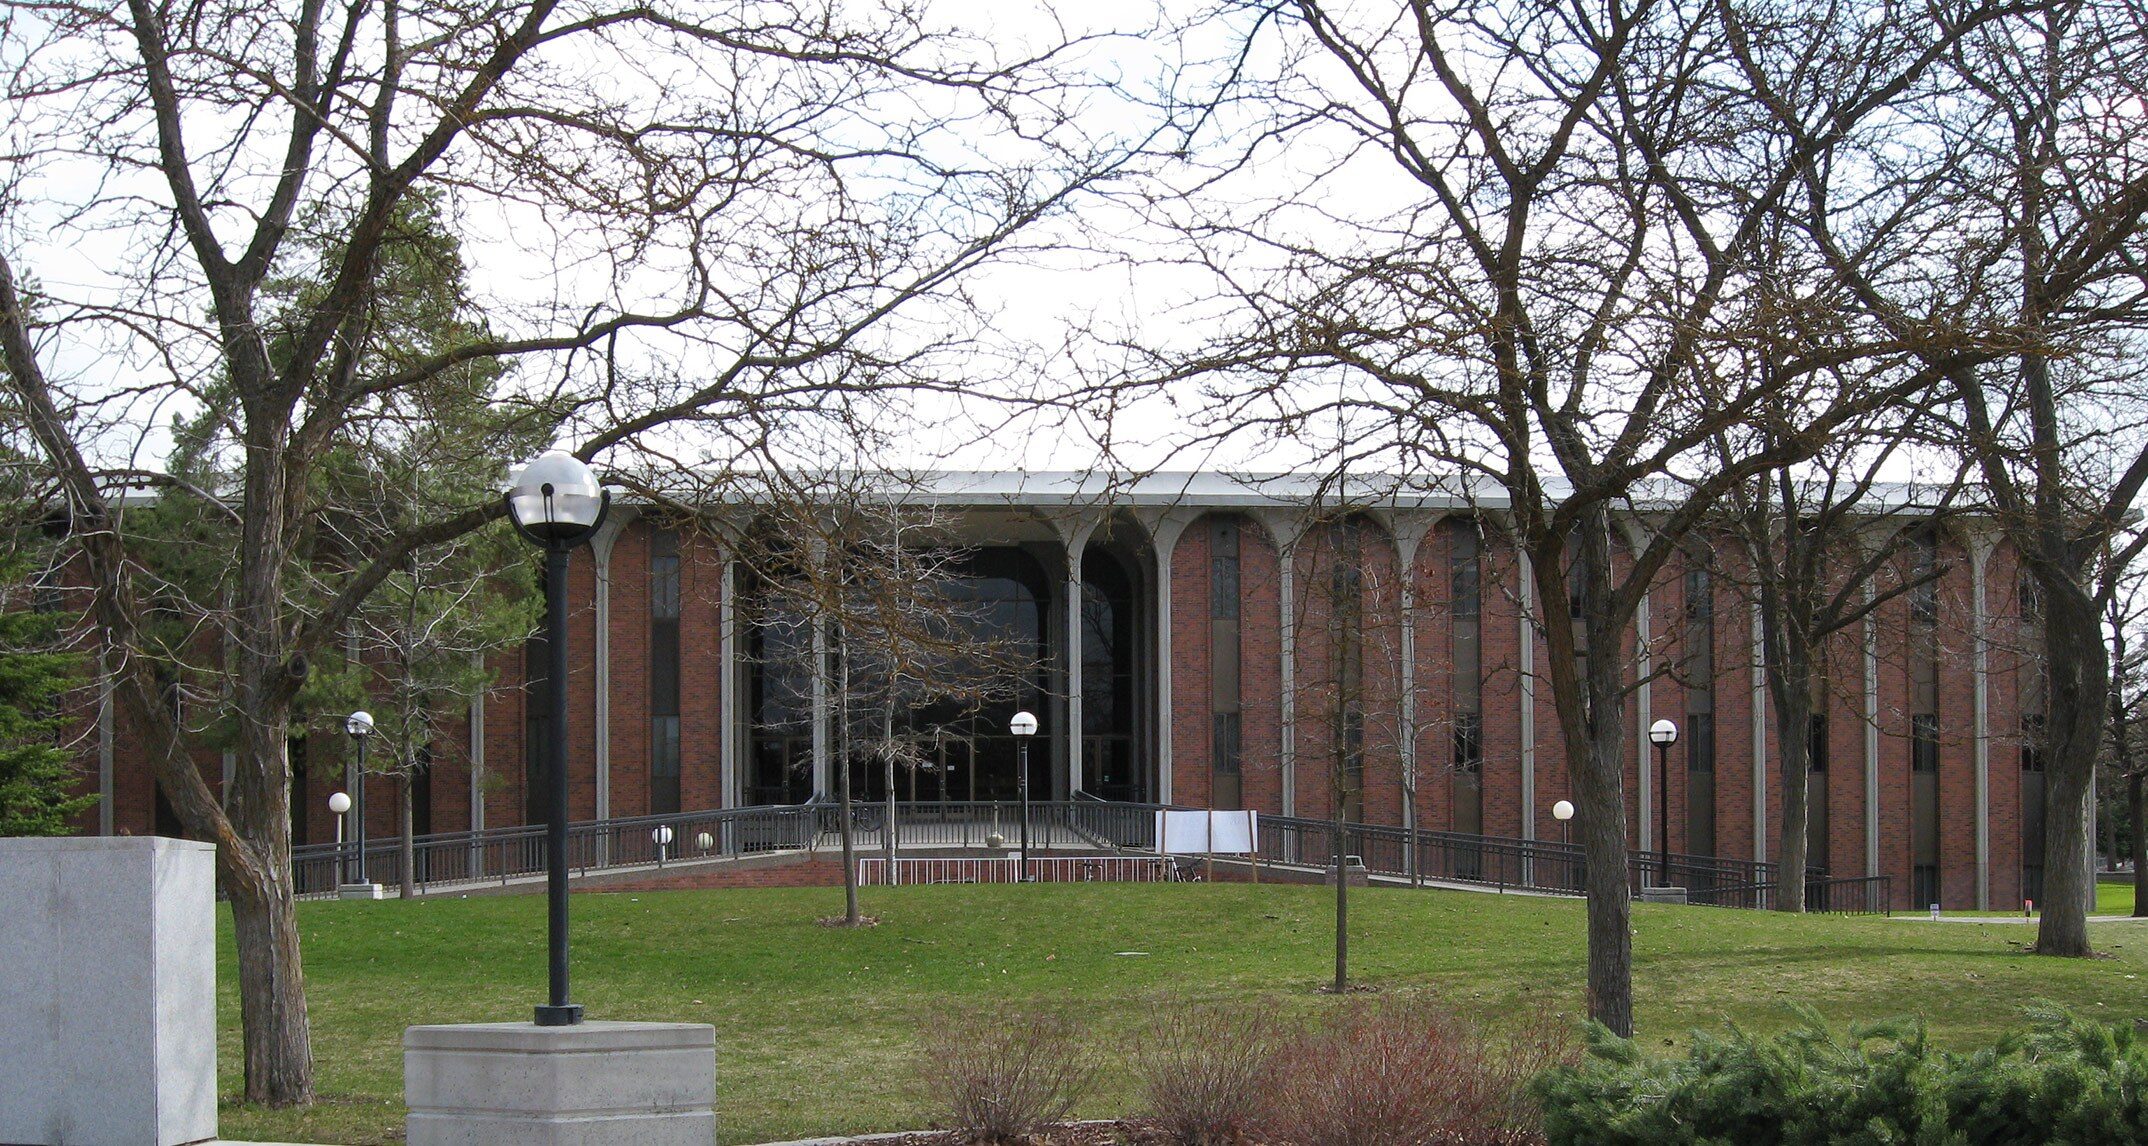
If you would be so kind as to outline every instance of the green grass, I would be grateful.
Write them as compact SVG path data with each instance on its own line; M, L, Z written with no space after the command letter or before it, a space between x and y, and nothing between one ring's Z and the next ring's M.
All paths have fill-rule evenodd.
M740 1143L918 1126L927 1116L910 1092L923 1029L948 1015L1028 1004L1076 1009L1103 1045L1120 1046L1160 1002L1226 998L1311 1015L1337 1002L1315 991L1332 969L1331 892L1318 888L1233 885L1041 885L908 888L867 892L880 927L851 932L814 923L841 905L837 890L745 890L575 896L575 995L594 1018L703 1021L717 1027L722 1141ZM1917 1013L1943 1044L1962 1046L1992 1037L2034 999L2051 999L2102 1019L2148 1018L2148 925L2097 924L2093 939L2109 958L2048 961L2019 953L2033 931L2017 923L1925 923L1635 905L1636 989L1641 1036L1658 1047L1729 1019L1762 1030L1783 1025L1789 1001L1810 1002L1833 1021ZM544 987L543 898L307 903L301 909L321 1103L305 1111L253 1109L228 1098L241 1090L237 1005L228 915L220 932L222 1127L226 1137L362 1144L399 1140L402 1122L400 1033L405 1024L525 1019ZM1582 908L1574 901L1376 888L1353 896L1353 975L1389 990L1423 990L1486 1017L1581 1010ZM1128 1113L1128 1079L1114 1070L1086 1114Z

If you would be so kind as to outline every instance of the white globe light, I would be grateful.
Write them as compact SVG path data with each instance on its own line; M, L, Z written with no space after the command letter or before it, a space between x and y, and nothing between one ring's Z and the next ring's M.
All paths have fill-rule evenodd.
M668 826L659 826L651 832L652 838L658 845L667 845L673 840L673 830Z
M346 731L351 735L361 737L369 735L374 731L375 721L371 714L363 710L359 710L349 715L346 720Z
M1025 711L1015 713L1010 722L1010 732L1017 737L1026 737L1032 735L1037 731L1038 723L1037 719L1032 713Z
M332 793L328 799L328 806L332 813L340 815L348 812L352 806L352 799L346 792L339 792Z
M1669 719L1660 719L1652 723L1649 734L1650 740L1657 745L1670 745L1677 741L1679 733L1677 725Z
M715 840L711 833L705 831L698 834L696 838L696 843L700 850L706 851L714 848Z
M1575 807L1570 801L1562 799L1556 802L1552 809L1552 813L1556 820L1565 821L1572 819L1575 813Z
M521 528L545 541L573 537L595 524L603 509L603 492L593 471L584 463L565 451L554 449L527 464L511 477L506 496L511 514Z

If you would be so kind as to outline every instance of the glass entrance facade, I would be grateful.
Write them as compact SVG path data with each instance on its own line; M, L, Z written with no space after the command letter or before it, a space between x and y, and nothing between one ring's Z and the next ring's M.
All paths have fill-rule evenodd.
M839 609L817 622L797 602L805 597L768 578L747 579L745 607L750 749L744 795L747 803L793 803L835 795L836 768L849 767L854 800L886 798L892 755L896 798L917 801L1014 800L1019 794L1018 743L1007 731L1009 717L1021 709L1036 714L1040 726L1029 746L1030 797L1050 799L1062 693L1052 578L1034 556L1018 547L965 550L945 566L920 616L898 625L861 612L846 635ZM1108 799L1141 798L1134 749L1134 601L1131 580L1116 559L1093 557L1085 563L1082 606L1084 753L1089 790ZM815 696L826 719L821 741L827 769L816 785ZM925 631L910 647L900 645L904 630Z

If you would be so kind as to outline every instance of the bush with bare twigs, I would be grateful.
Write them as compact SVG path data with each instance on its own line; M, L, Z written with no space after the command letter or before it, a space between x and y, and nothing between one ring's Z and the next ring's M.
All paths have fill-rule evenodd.
M1148 1118L1179 1146L1226 1146L1244 1139L1261 1118L1273 1062L1283 1032L1268 1011L1249 1007L1186 1005L1163 1010L1134 1044L1132 1060Z
M1098 1066L1083 1032L1072 1018L1058 1013L1014 1012L936 1023L926 1034L927 1051L921 1077L926 1099L943 1124L982 1146L1013 1146L1066 1119L1095 1082Z
M1277 1055L1260 1137L1301 1146L1519 1146L1543 1141L1528 1084L1541 1071L1571 1058L1573 1039L1551 1018L1504 1038L1495 1037L1428 999L1389 998L1347 1004L1285 1044Z

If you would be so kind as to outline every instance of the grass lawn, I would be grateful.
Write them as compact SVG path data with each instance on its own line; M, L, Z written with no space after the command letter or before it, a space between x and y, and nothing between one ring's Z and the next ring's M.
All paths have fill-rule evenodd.
M1119 1046L1160 1002L1233 998L1308 1016L1338 1002L1314 991L1332 970L1331 891L1304 887L1169 884L928 887L868 891L866 905L883 923L861 932L821 928L814 919L840 909L839 890L744 890L578 895L574 898L575 997L598 1019L701 1021L717 1026L722 1141L744 1143L918 1126L926 1116L909 1089L923 1029L946 1015L1032 1004L1077 1010L1102 1046ZM2093 939L2108 959L2045 960L2019 954L2034 932L2015 922L1935 924L1875 918L1795 917L1711 908L1635 905L1636 990L1641 1037L1659 1047L1729 1019L1761 1030L1783 1024L1787 1001L1809 1001L1833 1021L1919 1013L1942 1043L1960 1046L1990 1037L2032 1000L2050 999L2111 1021L2148 1017L2148 924L2097 924ZM542 896L308 904L300 905L321 1102L305 1112L258 1110L227 1100L221 1119L225 1137L362 1144L401 1138L401 1031L405 1024L525 1019L545 986ZM1425 990L1481 1016L1580 1011L1584 945L1578 901L1375 888L1352 894L1353 974L1387 990ZM236 983L228 915L220 928L220 1059L226 1096L241 1090ZM1129 1114L1126 1077L1112 1068L1086 1114Z

